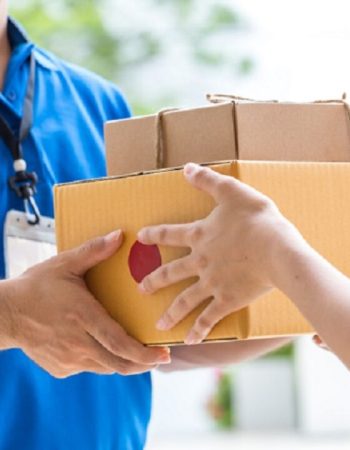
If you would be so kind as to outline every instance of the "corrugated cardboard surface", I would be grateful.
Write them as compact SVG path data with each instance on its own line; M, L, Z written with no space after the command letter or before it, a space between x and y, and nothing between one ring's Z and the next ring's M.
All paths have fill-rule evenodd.
M223 160L231 160L235 158L234 129L231 104L220 105L176 111L165 112L162 121L164 133L165 149L165 167L174 167L182 165L188 162L189 158L195 162L207 162ZM139 117L105 123L105 138L106 142L108 175L122 175L139 171L156 169L157 115Z
M151 296L142 296L129 272L128 259L130 249L135 241L137 231L143 226L152 224L189 222L206 216L214 206L213 202L207 195L192 188L185 181L181 171L167 171L138 176L105 179L88 182L62 185L55 188L56 227L59 251L69 249L91 238L118 228L124 229L125 239L122 249L115 255L89 272L87 280L90 289L116 319L132 336L147 344L182 342L199 309L171 331L163 332L155 330L155 323L177 294L194 280L180 283ZM235 174L242 180L261 190L275 200L283 213L295 223L309 241L328 259L344 272L350 275L350 255L342 250L350 247L350 220L349 201L350 165L338 163L312 163L248 162L241 161L219 165L215 169L227 174ZM210 340L236 338L249 338L310 332L310 327L290 301L276 291L255 302L248 308L225 319L210 334ZM164 263L187 253L186 249L160 248Z
M207 162L234 159L238 156L240 160L317 161L350 161L350 132L349 117L344 104L322 104L312 103L304 104L282 103L249 103L226 103L193 109L165 112L162 117L163 136L165 150L164 167L175 167L190 161L202 163ZM108 122L105 126L105 134L109 175L121 175L142 170L156 169L157 115Z

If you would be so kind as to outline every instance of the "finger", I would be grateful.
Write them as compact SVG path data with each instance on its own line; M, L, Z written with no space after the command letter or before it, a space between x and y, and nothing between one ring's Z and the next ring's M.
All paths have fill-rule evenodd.
M61 257L67 260L70 269L75 275L80 276L84 275L92 267L113 255L121 245L123 238L121 230L116 230L104 236L95 238L88 241L78 247L61 254Z
M93 360L86 359L83 364L78 367L70 369L60 370L55 369L49 372L57 378L65 378L79 374L84 373L91 373L101 375L112 375L116 374L123 375L133 375L148 372L158 367L157 365L153 366L146 366L133 363L120 359L119 363L117 367L113 369L107 368L99 364Z
M190 184L194 187L207 193L212 196L218 204L239 191L243 184L241 183L233 177L220 174L212 169L195 164L191 163L185 165L184 172L185 177Z
M86 333L86 363L87 363L85 371L95 372L93 369L99 369L98 373L102 373L109 374L116 373L124 375L145 372L157 367L157 364L150 365L146 364L139 364L114 355L104 347L91 336Z
M160 289L196 275L197 270L194 264L192 255L188 255L188 256L175 260L160 267L144 278L139 285L139 290L143 293L152 294Z
M168 330L172 328L183 319L202 302L210 297L199 282L193 284L177 296L170 307L168 309L162 316L155 326L160 330Z
M84 362L83 367L79 368L74 374L86 372L102 375L111 375L116 373L115 369L110 368L102 365L91 359L86 359Z
M207 336L217 323L226 316L233 311L232 305L228 302L224 302L213 299L205 309L198 317L189 333L185 339L185 343L188 345L198 344L202 342Z
M146 365L165 364L170 362L170 358L169 349L164 347L146 347L128 335L125 331L107 312L93 297L90 307L85 309L80 315L78 319L85 330L106 349L114 355L133 362Z
M96 362L97 361L87 359L84 365L84 369L80 372L89 372L102 375L111 375L115 374L124 375L131 375L143 373L157 368L157 365L143 365L124 360L118 357L119 361L115 361L113 368L104 366Z
M113 370L102 365L101 365L95 361L88 359L85 360L80 362L80 364L75 364L68 367L61 368L56 366L58 364L52 365L52 364L44 366L43 364L42 368L52 375L53 377L62 379L82 373L87 372L104 375L110 375L116 372Z
M172 224L170 225L158 225L154 226L146 227L140 230L137 235L138 240L142 243L148 245L152 245L154 244L159 245L179 247L189 247L191 243L191 238L192 224Z

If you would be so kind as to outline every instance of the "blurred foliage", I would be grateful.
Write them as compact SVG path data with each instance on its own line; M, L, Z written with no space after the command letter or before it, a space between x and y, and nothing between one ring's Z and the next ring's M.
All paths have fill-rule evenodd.
M292 342L262 357L265 358L285 358L292 359L294 356L294 343Z
M107 28L103 15L103 0L49 0L37 0L17 1L13 0L10 5L10 13L23 24L31 39L39 45L51 51L65 59L88 68L110 79L115 79L120 71L127 69L128 62L124 60L122 53L122 47L129 36L115 35ZM139 35L131 37L135 40L139 39L143 44L137 57L138 62L149 57L158 50L156 43L147 35L142 35L142 30Z
M139 0L132 2L124 0L10 0L10 13L23 24L31 39L41 46L67 60L83 66L100 74L106 78L122 84L127 79L130 71L139 70L141 66L156 61L162 61L171 46L182 45L192 63L203 68L214 68L231 67L236 74L245 75L253 69L253 62L247 57L239 57L233 49L223 48L214 41L223 33L239 31L244 26L244 22L235 10L224 1L202 0ZM139 104L138 110L148 110L147 105Z
M218 427L222 429L231 429L234 425L233 403L232 375L228 372L222 371L218 371L217 376L217 380L216 384L215 391L210 398L207 404L207 408L210 415L214 420Z

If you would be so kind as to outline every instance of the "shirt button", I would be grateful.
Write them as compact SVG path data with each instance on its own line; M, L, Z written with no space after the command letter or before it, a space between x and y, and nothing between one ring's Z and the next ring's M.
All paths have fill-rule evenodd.
M16 99L16 95L15 91L12 90L7 93L7 97L10 101L14 101Z

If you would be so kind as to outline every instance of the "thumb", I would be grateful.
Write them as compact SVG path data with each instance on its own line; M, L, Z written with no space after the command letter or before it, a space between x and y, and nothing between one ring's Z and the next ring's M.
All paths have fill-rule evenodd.
M66 252L65 251L64 257L68 259L70 269L76 276L82 276L90 269L99 263L107 259L117 251L121 245L123 238L121 230L116 230L104 236L98 237L85 242L85 243L80 246Z
M194 187L211 195L217 203L222 202L228 195L232 195L235 185L235 180L231 177L223 175L207 167L205 167L192 163L187 163L184 168L184 175L188 182Z

